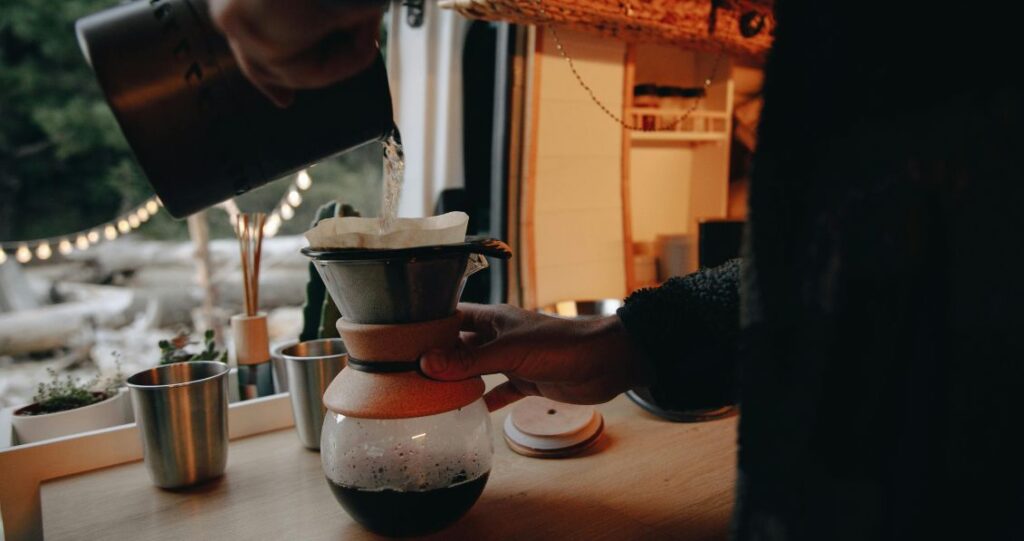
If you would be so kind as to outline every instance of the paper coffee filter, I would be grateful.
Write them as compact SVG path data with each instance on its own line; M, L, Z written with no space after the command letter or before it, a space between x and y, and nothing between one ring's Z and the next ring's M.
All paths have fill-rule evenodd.
M311 248L320 249L353 248L376 249L395 249L434 245L464 243L468 224L468 214L461 212L450 212L446 214L424 218L401 218L394 220L392 228L386 234L381 234L379 217L339 217L322 220L312 229L306 232L305 236Z

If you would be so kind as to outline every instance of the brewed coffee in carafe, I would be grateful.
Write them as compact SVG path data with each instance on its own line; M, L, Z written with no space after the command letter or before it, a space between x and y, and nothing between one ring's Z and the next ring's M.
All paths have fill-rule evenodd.
M321 454L325 476L336 499L350 516L369 530L388 536L422 535L440 530L456 521L470 509L482 493L490 472L492 452L489 415L482 399L462 408L430 416L401 419L367 419L351 417L329 411L322 431Z

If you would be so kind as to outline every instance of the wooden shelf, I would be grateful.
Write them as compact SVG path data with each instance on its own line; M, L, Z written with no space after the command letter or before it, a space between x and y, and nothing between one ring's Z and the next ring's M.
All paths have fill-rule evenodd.
M668 142L691 143L716 142L723 142L727 140L727 134L721 133L691 132L633 132L630 137L634 144L648 142Z
M728 140L730 113L726 111L718 111L652 108L627 108L627 113L635 125L641 124L643 117L654 117L656 122L672 123L681 116L686 116L677 130L630 131L630 140L635 143L650 142L675 142L686 143L723 142Z
M634 257L640 253L633 241L653 241L658 235L695 232L698 218L725 217L728 211L728 185L733 116L734 87L732 62L714 55L643 43L628 45L624 61L623 118L626 122L622 129L622 213L627 293L649 285L640 270L648 268ZM713 80L705 89L705 96L697 103L694 99L646 101L659 106L636 107L634 96L636 82L690 88L700 85L708 76ZM626 125L673 128L648 131L629 130Z

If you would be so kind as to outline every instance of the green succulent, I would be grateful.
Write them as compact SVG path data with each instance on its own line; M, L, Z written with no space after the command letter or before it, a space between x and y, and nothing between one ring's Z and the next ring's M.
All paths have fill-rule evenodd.
M204 334L202 349L198 352L191 351L189 347L198 343L190 340L189 332L181 331L171 340L162 340L158 342L161 352L160 365L182 362L203 361L212 361L227 362L227 351L221 352L216 349L214 330L207 330Z

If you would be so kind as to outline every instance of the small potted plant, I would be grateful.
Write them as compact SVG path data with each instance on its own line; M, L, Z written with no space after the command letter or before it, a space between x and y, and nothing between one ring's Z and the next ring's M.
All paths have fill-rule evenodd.
M15 410L12 417L12 426L20 443L31 443L76 433L90 431L131 422L127 414L127 393L123 392L124 378L119 369L115 376L103 379L98 376L83 382L69 375L62 378L52 369L47 369L51 378L49 382L40 383L33 399L33 403Z
M203 346L197 353L190 346L198 344L190 340L187 332L179 332L172 340L162 340L158 342L161 352L160 364L164 365L179 362L202 361L212 361L227 362L227 352L220 352L216 350L213 330L208 330L204 333Z
M228 351L218 351L214 340L215 334L213 330L208 330L204 332L202 348L194 348L198 343L191 340L188 332L181 331L173 338L169 340L161 340L157 343L161 351L160 365L183 362L202 361L215 361L227 363ZM237 370L233 367L229 373L229 401L234 402L238 401L238 389Z

